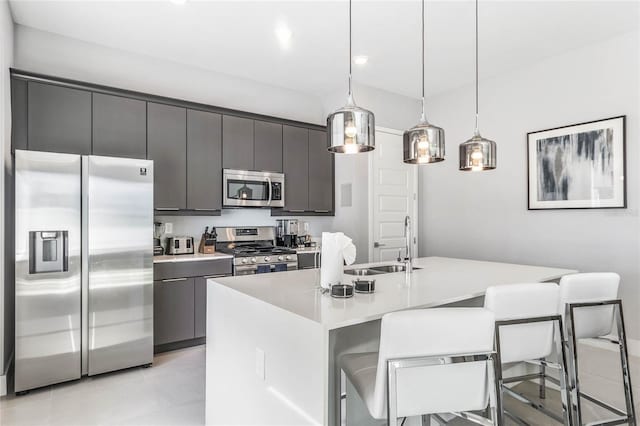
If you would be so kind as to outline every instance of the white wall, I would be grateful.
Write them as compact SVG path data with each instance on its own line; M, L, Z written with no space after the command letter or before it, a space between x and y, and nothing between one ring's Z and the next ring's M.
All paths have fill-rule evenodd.
M99 84L224 107L296 120L320 124L325 121L320 98L290 90L180 64L135 54L46 32L17 24L15 38L15 67L19 69Z
M622 275L621 290L629 334L634 339L640 338L640 227L639 172L636 166L640 153L638 142L640 135L640 49L639 34L635 32L544 60L529 67L481 82L481 133L498 143L498 169L482 173L464 173L457 171L457 145L473 134L473 87L467 87L429 99L432 122L445 128L448 154L445 162L424 168L421 173L420 254L482 259L573 268L583 271L615 271ZM526 132L539 130L609 117L627 115L627 184L628 208L619 210L589 210L527 211L527 194Z
M13 37L14 27L7 0L0 0L0 164L6 164L5 170L11 174L10 148L11 132L10 97L10 84L9 69L13 64ZM0 173L0 243L0 280L0 396L6 393L6 382L4 378L5 367L10 355L5 347L5 337L9 339L11 335L5 336L5 316L12 315L12 309L5 312L4 298L5 294L4 277L4 242L5 238L4 219L5 210L4 205L4 191L5 173Z

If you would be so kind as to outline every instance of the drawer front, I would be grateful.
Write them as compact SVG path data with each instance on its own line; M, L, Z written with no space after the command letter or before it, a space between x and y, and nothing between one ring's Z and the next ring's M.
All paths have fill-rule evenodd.
M154 264L154 280L158 280L189 277L197 277L215 275L232 275L232 258L227 259L177 262L167 262Z

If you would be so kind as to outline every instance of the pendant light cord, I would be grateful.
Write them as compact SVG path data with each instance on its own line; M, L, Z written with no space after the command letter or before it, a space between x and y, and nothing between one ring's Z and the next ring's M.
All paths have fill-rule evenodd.
M422 63L422 96L421 100L422 104L422 112L421 121L426 123L425 104L425 0L422 0L421 18L422 32L422 47L421 51Z
M478 0L476 0L475 3L475 87L475 136L480 136L479 129L479 95L478 70L479 66L478 53L479 48L478 25Z
M349 77L348 81L349 97L353 96L352 95L352 0L349 0Z

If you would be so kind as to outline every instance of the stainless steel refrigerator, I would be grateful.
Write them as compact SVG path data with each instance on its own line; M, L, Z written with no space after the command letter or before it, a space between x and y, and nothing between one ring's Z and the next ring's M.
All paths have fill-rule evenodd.
M91 375L152 363L153 351L153 161L15 150L15 388L18 392Z

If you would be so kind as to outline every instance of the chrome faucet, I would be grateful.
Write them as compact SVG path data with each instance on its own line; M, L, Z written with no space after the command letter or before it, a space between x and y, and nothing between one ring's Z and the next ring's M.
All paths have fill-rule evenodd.
M406 257L404 258L405 268L406 272L412 273L413 269L412 242L411 222L410 217L407 215L404 220L404 227L405 247L405 251Z

